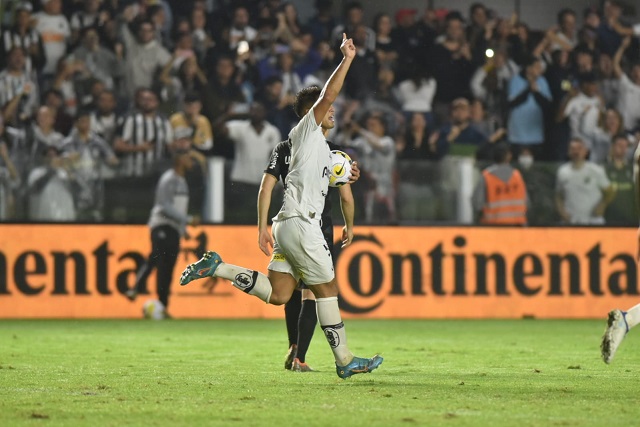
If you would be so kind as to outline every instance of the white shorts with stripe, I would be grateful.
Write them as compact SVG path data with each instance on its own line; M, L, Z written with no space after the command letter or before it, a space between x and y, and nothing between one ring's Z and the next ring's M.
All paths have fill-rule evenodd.
M327 245L320 226L320 222L316 220L308 221L299 217L293 217L287 219L274 222L272 228L274 240L274 250L268 269L272 271L291 274L297 280L303 280L305 284L311 286L330 282L335 276L331 253Z

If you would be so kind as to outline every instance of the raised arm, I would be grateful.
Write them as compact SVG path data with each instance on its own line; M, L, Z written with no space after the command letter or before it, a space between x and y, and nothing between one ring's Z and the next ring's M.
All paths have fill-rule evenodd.
M327 81L320 95L313 108L316 124L320 125L324 117L331 106L338 96L342 88L346 76L352 62L356 54L356 50L352 39L347 39L343 32L343 40L340 49L343 54L343 59Z
M621 67L621 63L622 57L625 51L631 43L631 37L627 35L623 40L620 46L616 52L613 58L613 71L616 78L621 78L623 74L623 71Z

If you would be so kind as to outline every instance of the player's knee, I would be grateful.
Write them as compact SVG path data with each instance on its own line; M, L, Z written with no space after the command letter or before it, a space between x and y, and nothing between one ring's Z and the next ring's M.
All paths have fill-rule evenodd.
M272 293L269 299L269 304L278 306L283 305L287 303L291 297L291 294L285 295L285 293L272 292Z

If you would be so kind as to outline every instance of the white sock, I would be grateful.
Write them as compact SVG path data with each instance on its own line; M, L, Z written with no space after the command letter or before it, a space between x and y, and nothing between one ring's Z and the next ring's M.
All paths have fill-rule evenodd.
M333 352L336 363L340 366L344 366L350 363L353 359L353 355L348 348L347 343L345 327L340 314L337 297L330 297L326 298L316 298L317 316L322 329Z
M627 311L625 316L629 329L633 328L635 326L640 323L640 304L638 304L633 307Z
M244 292L256 296L268 304L272 291L271 284L267 276L257 271L225 263L220 263L216 270L214 276L229 280L238 289Z

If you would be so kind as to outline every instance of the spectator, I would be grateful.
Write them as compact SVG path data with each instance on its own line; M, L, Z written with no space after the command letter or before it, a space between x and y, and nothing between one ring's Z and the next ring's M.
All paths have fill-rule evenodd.
M159 43L154 34L154 27L151 21L143 20L137 26L136 38L134 37L126 23L121 26L120 31L121 36L124 43L125 53L125 72L127 93L133 93L138 87L151 87L157 72L171 59L169 52Z
M104 184L102 172L104 166L114 167L118 165L118 160L110 146L97 134L91 131L91 118L88 110L80 110L76 117L74 128L69 136L63 141L62 150L63 155L70 163L70 169L84 185L77 198L77 218L82 221L102 221L104 216L103 212L104 206Z
M302 30L300 36L293 39L290 44L290 48L294 61L294 69L302 81L304 86L316 85L322 83L315 75L322 63L322 58L319 52L313 47L311 34L307 30Z
M376 38L375 53L378 65L382 68L388 68L396 70L399 46L396 44L391 36L392 28L392 24L390 16L384 13L379 13L374 20L374 30L376 34ZM415 27L413 17L415 13L404 16L399 24L404 27Z
M7 66L0 74L0 107L3 116L8 123L22 127L31 119L37 107L38 99L38 86L25 71L25 63L26 59L24 49L21 47L15 46L9 52L7 62Z
M620 84L614 73L613 60L608 54L600 54L598 61L598 74L599 90L604 100L606 108L615 108L620 95L619 94L619 90Z
M527 225L527 191L525 183L519 171L511 166L511 152L507 144L501 143L494 147L493 152L494 164L483 170L472 196L472 204L481 224L490 225Z
M358 136L348 144L359 153L360 165L369 182L369 187L365 193L365 222L370 223L376 222L391 223L396 223L395 187L394 176L396 156L395 144L392 138L386 134L384 121L379 115L373 114L366 119L366 129L361 128L356 122L351 122L351 131ZM384 216L375 215L375 208L378 204L382 205L386 211Z
M301 34L301 25L298 18L298 13L296 7L291 2L285 2L280 6L279 10L276 14L278 24L274 32L273 37L277 43L288 44Z
M347 106L343 120L350 121L352 116L359 121L366 116L374 112L382 113L387 124L388 122L387 133L392 135L396 134L398 130L404 126L405 118L402 112L401 102L393 85L395 73L390 69L382 68L378 71L377 86L366 98L363 103L355 102Z
M434 74L437 84L435 113L438 121L442 122L447 108L457 98L468 98L470 94L470 80L474 72L470 48L465 38L464 29L464 23L461 15L457 12L450 12L446 18L446 27L445 34L437 39L432 57Z
M67 135L70 131L73 125L74 119L65 111L64 96L59 90L53 88L46 91L43 96L43 104L51 109L55 118L54 127L55 130L63 135Z
M500 117L493 113L488 113L489 110L486 108L484 103L477 99L472 100L470 112L472 126L484 136L489 144L494 144L505 139L507 132L506 128L503 127Z
M29 165L38 165L43 160L42 155L46 148L51 147L61 148L64 137L61 133L57 132L54 127L55 121L55 112L47 106L43 106L38 109L35 122L32 127L30 137L31 141L31 151Z
M66 17L61 13L62 9L62 0L42 0L43 10L35 15L36 24L35 28L42 38L46 62L42 72L42 76L45 82L42 86L47 87L47 82L52 79L56 71L59 61L65 56L71 33L69 23Z
M109 90L105 90L97 97L96 108L90 117L90 123L91 131L95 133L103 139L110 147L114 146L118 126L120 118L116 113L116 100L114 92Z
M162 161L168 158L167 153L168 145L173 141L172 128L168 120L158 113L158 96L148 88L141 88L136 93L136 103L138 110L130 114L124 121L120 137L115 139L114 150L121 155L121 173L125 176L142 176L162 166Z
M265 80L262 92L258 94L258 101L264 105L267 112L266 120L276 127L282 136L287 135L298 120L293 110L292 106L295 99L295 95L287 94L283 91L283 83L281 78L277 76L273 76Z
M377 66L375 54L375 50L368 47L368 26L360 25L355 27L352 38L357 50L357 54L351 63L350 70L345 79L344 88L344 93L350 98L362 101L375 89L377 72Z
M76 220L76 213L74 201L74 195L76 191L77 181L64 166L64 161L60 156L60 147L50 146L45 148L41 155L45 156L44 164L33 169L28 176L29 211L29 221L41 221L72 222Z
M591 162L586 160L588 152L586 145L582 140L573 138L569 146L569 157L570 161L564 164L558 169L556 177L556 187L555 198L557 210L563 223L589 225L601 225L605 223L604 215L606 207L613 199L615 192L603 168Z
M100 17L99 11L101 0L84 0L84 5L83 10L77 11L71 16L70 24L71 32L71 44L76 45L80 40L82 31L92 27L96 28L102 17L102 21L104 24L105 16Z
M194 92L199 94L203 98L209 90L207 77L198 64L195 56L190 56L181 62L176 75L171 74L178 56L174 53L171 60L164 66L160 76L160 81L162 88L163 111L170 113L184 108L184 95L188 92Z
M72 117L76 114L79 102L77 91L80 79L87 79L90 75L83 62L70 59L68 60L62 59L58 65L57 72L53 81L52 88L62 93L64 100L64 111Z
M44 49L41 36L36 30L31 27L31 18L32 6L30 2L22 1L17 5L12 26L1 31L0 52L0 70L6 67L6 61L12 48L17 46L22 47L27 55L25 65L27 74L41 70L45 63Z
M170 122L175 132L179 128L187 128L193 130L192 138L193 148L199 152L206 155L210 155L213 148L213 135L210 121L204 116L200 114L202 109L202 104L198 93L190 92L185 95L183 111L177 112L170 117Z
M213 47L215 43L212 35L207 24L207 18L205 10L195 8L191 11L191 21L193 44L193 48L197 56L199 61L203 61L207 50Z
M415 18L417 13L416 9L400 9L396 11L395 20L396 25L389 34L390 42L383 50L386 51L391 48L398 54L388 53L385 54L387 62L392 59L391 65L394 67L394 72L398 73L400 80L409 77L403 70L411 70L413 65L425 67L430 66L428 57L432 47L435 35L421 23L417 23ZM377 40L376 50L380 50ZM379 38L380 30L376 28ZM404 65L400 68L398 64ZM382 62L380 66L385 66Z
M622 70L621 65L622 55L631 43L631 38L627 36L620 45L613 59L614 75L619 79L619 95L617 109L623 115L624 129L631 130L640 125L640 62L637 62L632 65L629 76Z
M83 63L86 70L90 74L93 79L97 79L103 82L107 88L113 90L116 83L124 76L124 65L123 58L117 55L105 47L101 46L98 33L94 28L90 27L85 29L79 34L81 43L73 52L71 59L74 61Z
M633 226L637 225L638 211L635 201L635 192L634 185L633 166L627 155L629 147L629 141L626 135L622 134L618 134L613 139L613 143L611 149L611 154L606 163L605 168L606 174L612 185L615 195L610 204L606 207L605 216L606 223L610 225Z
M5 221L14 217L15 203L14 192L17 188L20 182L20 176L10 157L6 139L4 123L2 116L0 114L0 221Z
M226 213L225 220L230 222L247 220L255 216L255 196L258 192L262 177L264 165L268 163L271 153L282 137L277 128L266 121L266 112L264 106L258 102L254 102L251 106L248 120L233 120L226 123L224 130L235 145L235 156L230 177L231 186L227 187L228 191L226 198Z
M458 98L452 102L451 109L451 122L443 126L439 131L432 134L429 143L430 149L438 160L450 153L464 155L475 154L476 150L487 142L486 137L477 129L471 125L471 114L469 101L464 98Z
M331 40L332 30L336 27L336 23L332 13L333 0L316 0L315 5L316 13L311 17L307 23L307 26L313 37L314 46L318 46L321 41L327 41Z
M551 95L546 79L542 75L542 63L538 58L530 57L523 65L523 70L509 81L508 98L510 113L508 125L508 139L515 151L514 155L518 155L519 150L526 146L531 149L535 157L539 159L545 134L544 113L550 105Z
M572 91L564 103L564 108L559 111L561 121L568 117L571 133L571 137L581 139L586 143L587 147L591 152L594 148L594 144L590 137L594 133L600 113L604 111L604 103L598 92L597 76L593 73L579 75L580 82L579 91Z
M428 119L432 119L432 104L437 88L436 80L424 69L415 64L411 73L409 79L400 82L397 89L399 99L402 104L402 110L404 114L408 116L417 112L425 114Z
M505 122L508 114L507 101L507 90L509 82L519 71L519 67L508 57L506 52L502 50L493 52L493 56L487 59L485 64L477 69L472 78L470 84L472 93L475 98L481 101L493 112Z
M589 140L590 154L589 159L596 164L603 165L609 157L613 139L624 132L622 117L620 113L614 109L608 109L602 114L598 114L596 118L588 114L582 114L580 121L580 129L579 133ZM591 119L597 122L596 126L589 122Z
M407 131L401 140L402 144L398 153L398 158L411 160L420 159L429 159L433 158L434 154L429 148L429 132L428 123L424 114L418 113L413 113L410 117Z
M552 43L550 48L553 50L562 50L571 51L576 46L578 42L576 30L576 13L572 9L566 8L560 11L557 16L557 20L558 28L548 32L548 34Z
M342 41L344 33L353 38L358 27L363 26L362 31L364 34L361 41L364 48L370 52L374 52L376 43L376 35L374 31L363 23L364 11L362 4L357 1L352 1L346 4L344 23L338 25L333 29L331 39L332 46Z
M613 56L619 48L622 42L622 38L617 30L620 17L622 14L622 7L618 0L605 0L603 3L603 16L597 31L598 35L599 44L603 53Z
M238 47L240 42L244 41L250 44L254 42L258 34L256 30L249 25L250 16L247 8L243 6L237 6L234 10L231 25L229 31L229 51L235 51Z
M493 36L493 32L498 21L492 16L490 17L491 12L489 12L484 4L480 3L475 3L470 6L469 14L470 22L466 29L466 37L470 46L474 64L481 65L485 63L485 53Z

